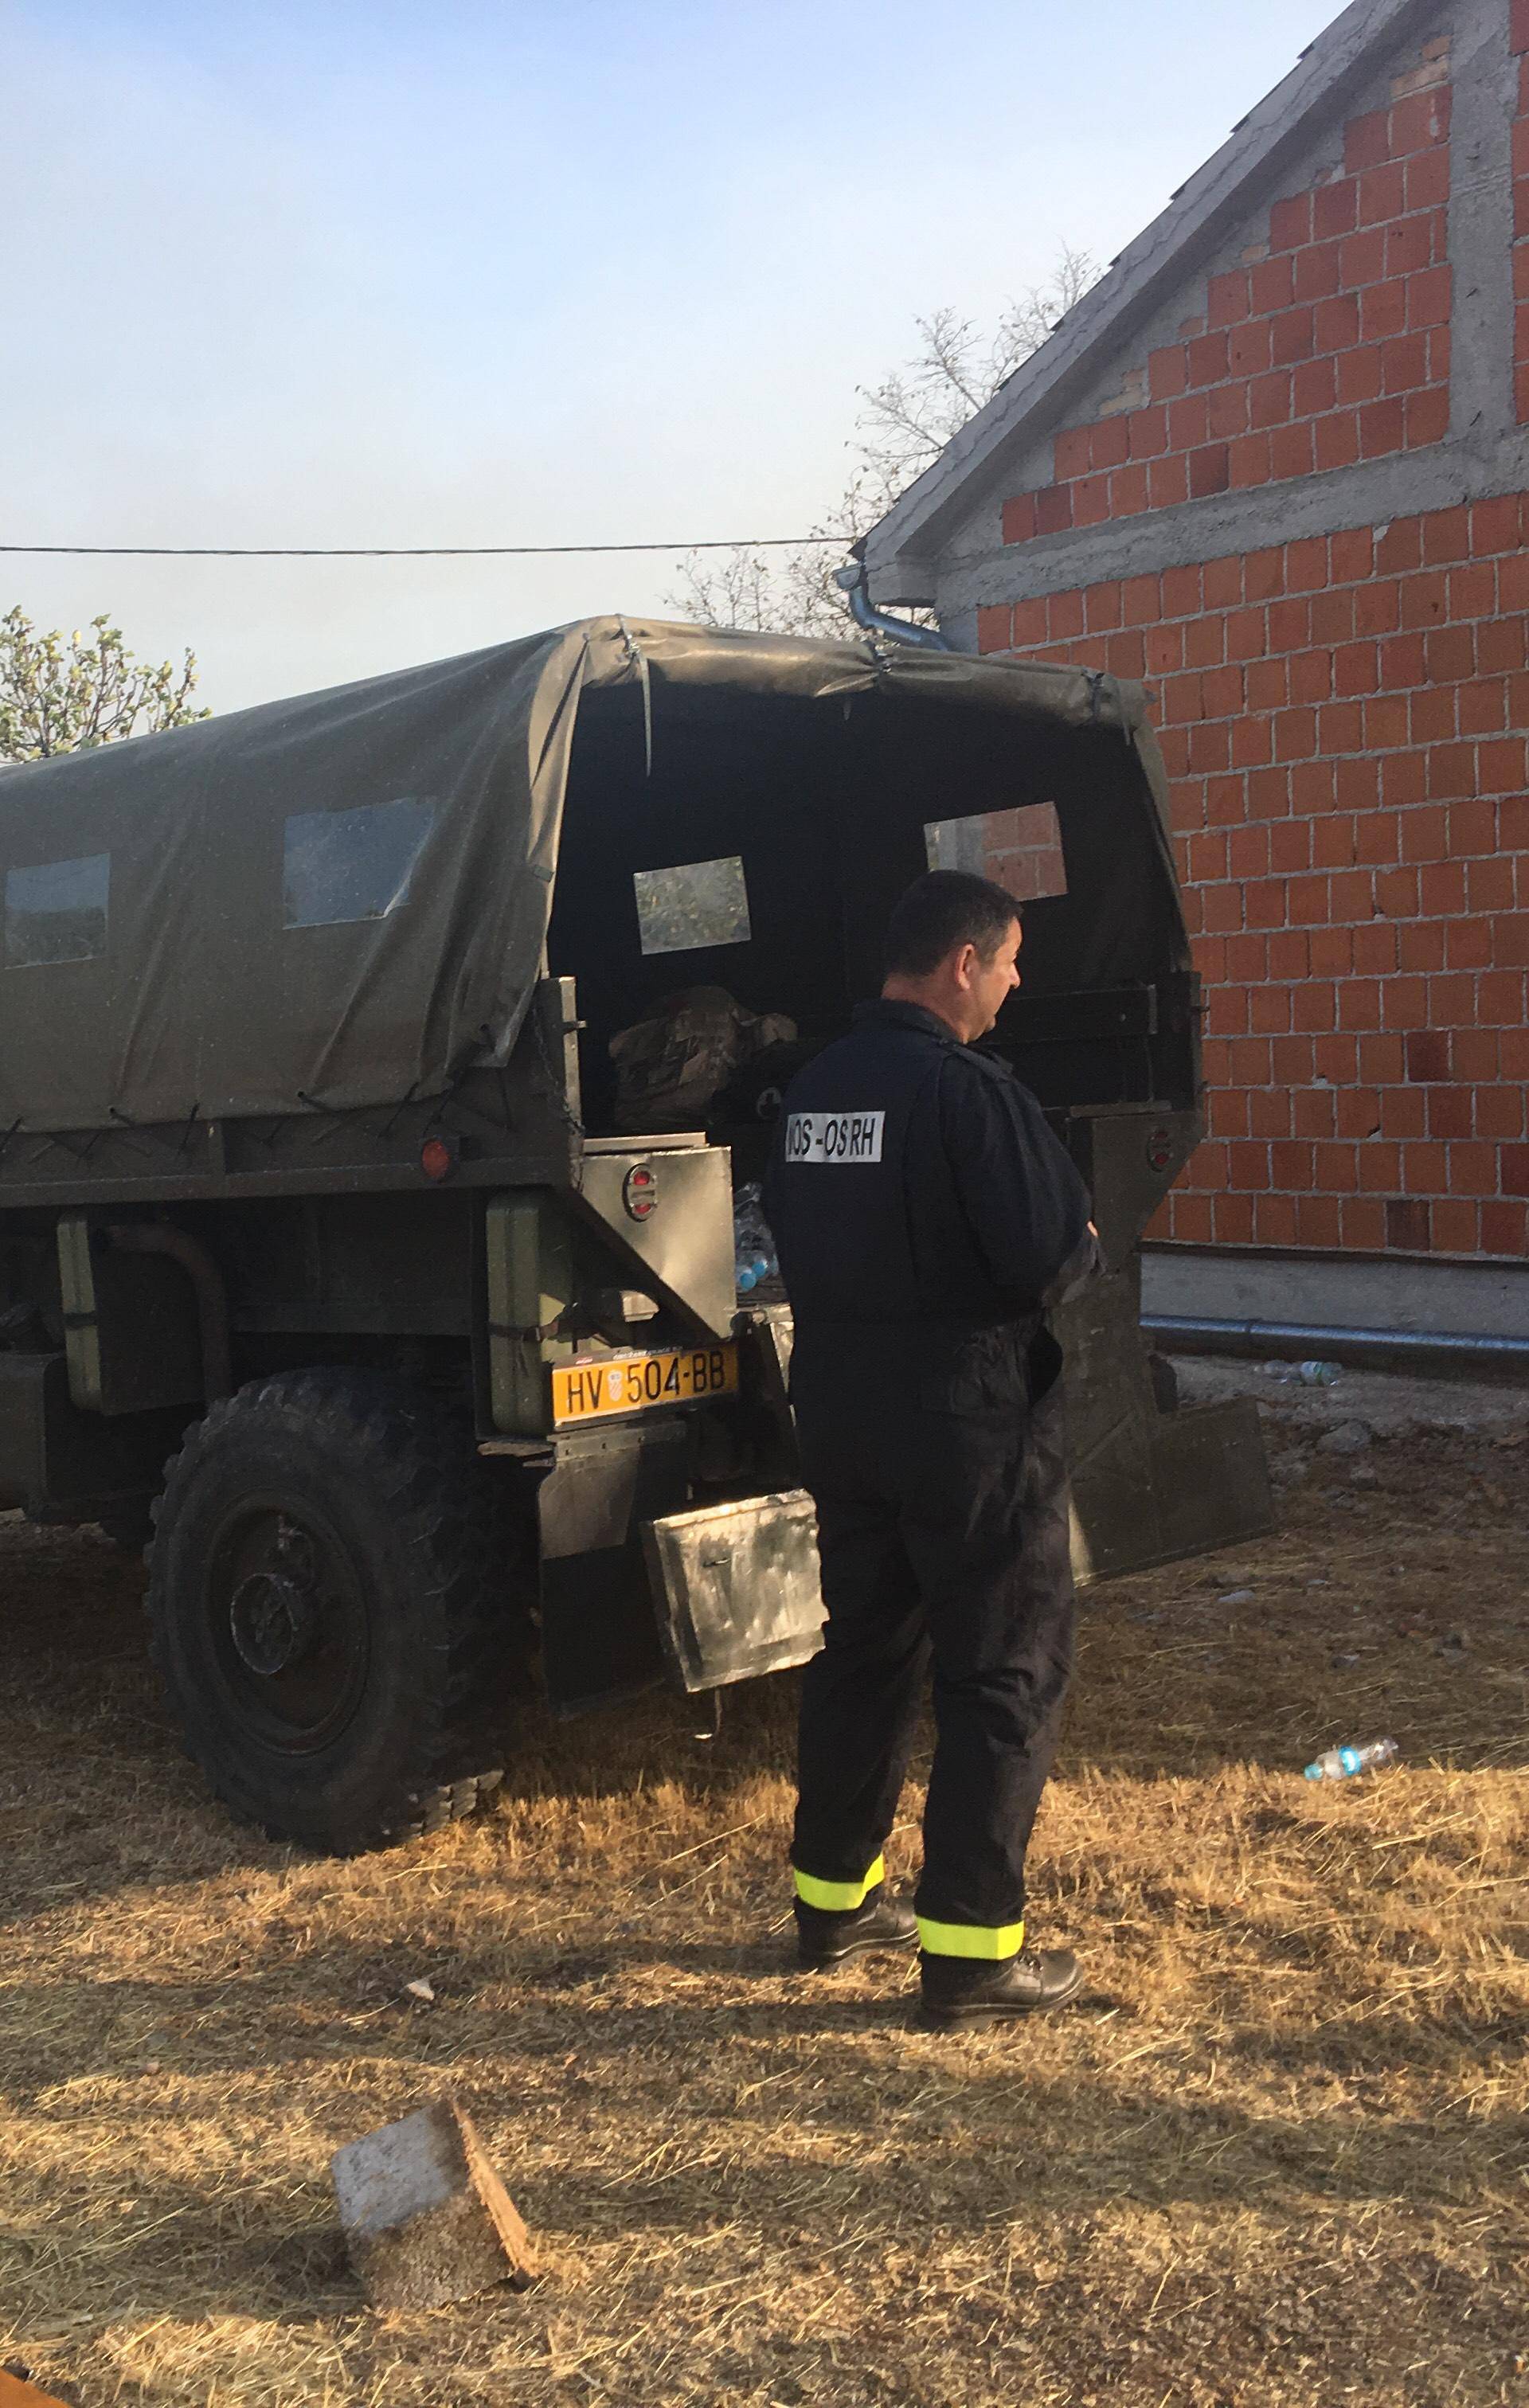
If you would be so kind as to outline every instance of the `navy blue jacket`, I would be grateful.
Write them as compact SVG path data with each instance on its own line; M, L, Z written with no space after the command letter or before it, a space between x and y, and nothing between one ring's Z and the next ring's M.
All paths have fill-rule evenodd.
M1002 1060L965 1046L937 1016L907 1002L882 1000L860 1008L852 1029L803 1068L786 1093L764 1199L798 1331L824 1325L938 1323L971 1327L1004 1322L1032 1322L1090 1275L1097 1260L1083 1182L1035 1099Z

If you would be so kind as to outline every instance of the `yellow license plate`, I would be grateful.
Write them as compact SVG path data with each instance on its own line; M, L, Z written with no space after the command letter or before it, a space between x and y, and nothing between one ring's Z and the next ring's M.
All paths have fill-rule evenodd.
M707 1348L622 1356L582 1365L558 1366L552 1369L552 1418L557 1425L737 1393L739 1382L736 1346L730 1342Z

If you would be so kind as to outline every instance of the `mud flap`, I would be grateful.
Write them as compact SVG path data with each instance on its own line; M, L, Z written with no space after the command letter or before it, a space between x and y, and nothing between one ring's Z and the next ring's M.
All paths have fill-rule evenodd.
M1273 1527L1273 1503L1257 1408L1250 1398L1163 1412L1155 1391L1150 1357L1139 1329L1139 1256L1133 1253L1120 1270L1098 1282L1056 1316L1066 1349L1075 1577L1081 1583L1245 1541Z
M1266 1534L1274 1526L1271 1492L1257 1405L1249 1398L1161 1414L1153 1423L1123 1418L1094 1453L1073 1468L1073 1570L1079 1584L1218 1549Z
M645 1533L661 1639L671 1671L687 1692L704 1691L803 1663L819 1652L823 1616L813 1504L806 1491L794 1490L688 1511L651 1520Z
M642 1536L644 1524L683 1503L688 1492L688 1431L682 1420L668 1418L661 1422L582 1433L559 1440L554 1465L542 1478L537 1495L543 1673L549 1702L560 1717L638 1693L662 1680L665 1664L651 1606Z

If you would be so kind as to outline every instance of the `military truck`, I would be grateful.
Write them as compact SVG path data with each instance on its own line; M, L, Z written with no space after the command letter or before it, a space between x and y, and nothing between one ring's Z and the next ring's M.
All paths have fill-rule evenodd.
M0 1502L148 1544L150 1645L186 1744L227 1806L279 1836L340 1852L391 1841L466 1810L502 1770L505 1695L528 1665L564 1714L664 1679L693 1694L807 1659L822 1623L810 1504L799 1487L787 1392L789 1311L736 1284L735 1192L761 1174L783 1079L879 985L880 937L896 894L931 861L983 867L1025 901L1024 980L993 1039L1040 1097L1091 1185L1110 1273L1071 1314L1078 1565L1084 1578L1211 1545L1266 1525L1269 1497L1251 1407L1173 1411L1138 1331L1138 1237L1201 1132L1199 1010L1165 828L1164 782L1140 690L1079 669L1008 665L859 638L819 642L605 619L0 776ZM768 1041L676 1082L650 1127L635 1126L618 1065L633 1029L681 1028L700 992Z

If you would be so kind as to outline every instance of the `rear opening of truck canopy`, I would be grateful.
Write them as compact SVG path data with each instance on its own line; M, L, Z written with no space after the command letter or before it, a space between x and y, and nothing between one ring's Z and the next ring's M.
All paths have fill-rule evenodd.
M1045 1100L1060 1105L1162 1096L1180 1081L1151 1054L1150 1030L1107 1002L1188 971L1188 953L1165 831L1165 787L1141 690L1093 673L902 649L862 638L828 642L601 618L432 665L0 775L0 867L5 874L0 1115L37 1131L360 1108L444 1094L467 1068L507 1061L537 981L550 970L578 977L590 1127L611 1126L610 1039L678 989L718 984L749 1012L790 1015L805 1046L826 1040L879 979L879 941L895 895L930 862L987 869L1033 899L1009 1045ZM1100 997L1096 1027L1071 999Z

